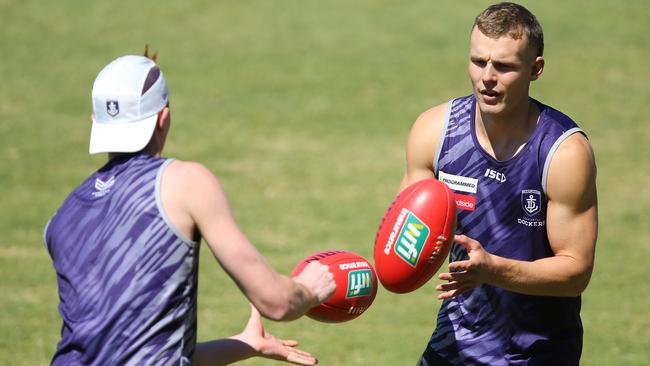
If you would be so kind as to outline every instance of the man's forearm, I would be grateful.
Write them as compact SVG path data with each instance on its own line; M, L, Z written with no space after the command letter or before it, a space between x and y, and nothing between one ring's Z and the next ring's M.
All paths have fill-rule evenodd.
M558 255L551 257L545 258L530 262L515 260L494 256L494 271L487 283L511 291L530 295L545 296L564 296L571 297L580 295L588 284L591 274L591 268L581 263L576 259L568 256Z
M204 342L196 344L193 360L193 365L198 366L217 366L226 365L256 356L256 351L243 341L239 340L235 337L232 337Z

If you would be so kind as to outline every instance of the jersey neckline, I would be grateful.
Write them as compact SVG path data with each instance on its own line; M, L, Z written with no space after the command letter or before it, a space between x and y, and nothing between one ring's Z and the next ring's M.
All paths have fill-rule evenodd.
M541 126L544 122L545 118L544 118L547 107L532 97L529 97L529 100L536 104L539 110L538 120L534 130L529 137L520 151L510 158L505 160L499 160L487 152L478 140L476 129L476 110L477 102L476 98L472 93L471 98L472 98L470 114L470 131L473 143L482 156L494 164L499 166L503 166L512 164L518 160L520 156L524 155L526 151L530 149L531 142L535 140L542 130Z

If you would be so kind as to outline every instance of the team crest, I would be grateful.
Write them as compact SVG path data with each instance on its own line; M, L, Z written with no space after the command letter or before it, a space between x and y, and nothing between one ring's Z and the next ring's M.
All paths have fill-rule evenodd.
M521 190L521 197L522 207L528 216L533 216L537 214L541 211L541 192L537 190Z
M106 108L107 114L111 116L111 117L115 117L118 113L119 115L119 105L117 101L113 100L110 100L106 102Z

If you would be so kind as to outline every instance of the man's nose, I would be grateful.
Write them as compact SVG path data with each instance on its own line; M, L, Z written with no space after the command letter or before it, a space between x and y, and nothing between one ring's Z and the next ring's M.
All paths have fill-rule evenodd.
M495 70L491 62L488 62L483 71L482 79L485 84L492 84L496 83L497 79L497 75Z

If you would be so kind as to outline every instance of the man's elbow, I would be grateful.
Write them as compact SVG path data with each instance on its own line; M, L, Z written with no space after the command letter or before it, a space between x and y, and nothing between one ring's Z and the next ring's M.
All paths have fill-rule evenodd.
M268 319L275 321L286 321L293 320L299 317L294 314L292 305L290 299L286 298L277 298L277 296L274 300L268 301L261 301L259 305L256 304L261 315Z
M589 267L577 273L569 279L567 288L567 292L564 296L571 297L576 297L581 295L586 289L590 281L592 272L593 266L589 266Z

